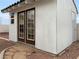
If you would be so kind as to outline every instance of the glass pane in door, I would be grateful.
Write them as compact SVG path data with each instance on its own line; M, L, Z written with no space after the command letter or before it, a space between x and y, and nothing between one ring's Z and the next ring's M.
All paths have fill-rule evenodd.
M35 41L35 10L33 8L32 10L28 10L27 13L27 40L31 41Z
M18 36L19 34L19 39L22 41L24 41L25 36L24 38L25 33L24 28L25 30L24 26L25 14L25 12L20 12L18 16L19 16L18 24L19 28L18 30L19 32Z

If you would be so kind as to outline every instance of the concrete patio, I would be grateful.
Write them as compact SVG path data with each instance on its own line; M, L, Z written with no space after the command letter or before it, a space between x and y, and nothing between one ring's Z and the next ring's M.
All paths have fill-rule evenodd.
M25 43L17 42L16 44L15 42L7 41L7 40L0 39L0 52L9 47L11 47L8 50L6 50L6 52L4 53L5 55L4 55L5 59L11 59L10 57L13 56L14 57L14 59L18 59L17 56L19 56L21 54L21 56L20 57L25 58L25 59L77 59L79 55L79 42L78 41L73 43L72 45L65 50L65 52L62 55L54 55L55 54L48 53L40 50L42 50L37 49L30 45L29 44L24 44ZM26 51L25 53L24 51ZM13 49L13 48L15 48ZM14 51L12 52L12 51ZM8 53L8 52L10 52ZM22 53L22 54L21 53ZM13 55L12 55L13 54ZM20 59L20 58L19 59Z
M79 41L73 43L70 47L67 48L64 53L60 55L55 55L50 53L47 53L47 52L41 51L41 50L34 48L34 46L28 44L24 44L25 43L17 42L16 44L15 42L8 41L4 39L8 39L9 40L9 33L6 32L6 33L0 33L0 52L2 52L5 49L9 47L11 47L10 49L12 49L12 48L17 46L17 48L19 47L19 48L21 48L21 53L23 51L23 49L25 49L25 50L31 50L28 53L25 54L28 55L26 59L77 59L79 57ZM11 55L10 55L12 52L10 52L10 54L8 54L8 57L5 56L3 56L6 57L5 59L7 59L8 57L11 57ZM17 49L14 49L13 51L17 52L16 50L17 50ZM21 47L28 47L28 48L21 48ZM17 55L19 52L17 54L13 54L17 56L19 56ZM24 57L22 56L23 58L25 58L25 56ZM18 52L20 49L18 49ZM12 45L13 47L11 47ZM7 52L9 52L9 50ZM25 53L25 52L23 54ZM2 38L2 39L1 39ZM30 48L29 48L30 47ZM41 56L41 57L40 56Z

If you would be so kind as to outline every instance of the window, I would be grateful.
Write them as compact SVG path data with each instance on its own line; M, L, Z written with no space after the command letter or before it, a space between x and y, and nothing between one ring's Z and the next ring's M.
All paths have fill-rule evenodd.
M35 39L35 12L33 8L32 10L28 10L27 13L27 28L28 26L27 31L27 35L28 39L26 40L30 40L34 41Z
M11 24L14 24L14 19L11 19Z
M11 13L11 18L14 18L14 13Z

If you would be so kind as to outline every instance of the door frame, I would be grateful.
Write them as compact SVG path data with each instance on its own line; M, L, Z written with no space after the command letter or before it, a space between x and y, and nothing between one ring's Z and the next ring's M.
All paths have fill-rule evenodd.
M25 13L24 26L25 31L24 40L25 42L23 43L27 43L35 45L35 41L34 41L26 40L28 39L27 36L27 32L26 27L27 29L26 25L27 27L27 11L32 10L34 10L34 20L35 30L34 28L35 31L34 40L36 39L36 23L35 18L36 14L35 11L36 13L35 8L31 8L23 11L18 12L17 15L17 36L18 42L20 40L19 37L19 13L24 12L25 12ZM21 42L22 42L22 41L21 40Z
M19 41L23 42L23 41L20 41L23 39L19 38L19 14L23 12L24 12L25 15L25 11L20 11L22 12L18 12L17 15L17 37L18 41ZM24 20L24 30L25 28L25 18ZM25 41L25 34L24 32L24 43Z

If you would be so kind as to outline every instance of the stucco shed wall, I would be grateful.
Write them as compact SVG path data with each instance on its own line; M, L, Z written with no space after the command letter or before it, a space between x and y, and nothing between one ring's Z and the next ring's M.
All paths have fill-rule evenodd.
M72 1L73 0L57 0L57 53L58 53L62 51L66 48L71 44L72 44L72 42L76 40L74 39L73 34L76 34L72 32L74 32L74 30L72 29L76 28L72 25L75 25L76 17L76 10ZM75 18L74 19L74 17L75 17ZM73 21L74 21L74 22L73 23Z

